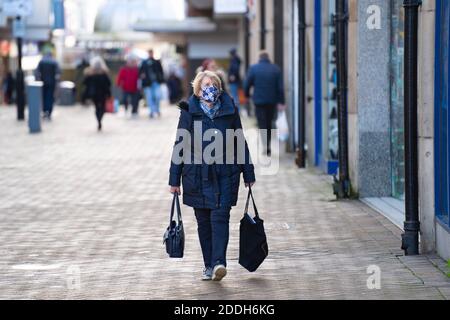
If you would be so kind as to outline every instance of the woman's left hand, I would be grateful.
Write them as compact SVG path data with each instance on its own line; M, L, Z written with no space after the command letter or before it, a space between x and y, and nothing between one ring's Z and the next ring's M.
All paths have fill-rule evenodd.
M252 183L245 183L245 187L248 188L249 186L252 187L254 187L252 186L256 183L254 182L250 182Z

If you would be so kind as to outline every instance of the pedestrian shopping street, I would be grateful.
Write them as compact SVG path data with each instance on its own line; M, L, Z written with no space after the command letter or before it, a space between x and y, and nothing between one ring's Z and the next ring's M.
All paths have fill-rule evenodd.
M335 201L332 192L331 177L312 169L298 169L294 163L294 154L281 154L279 171L276 175L258 176L254 191L260 215L264 219L269 245L269 256L256 273L249 273L238 264L239 226L246 195L242 182L238 206L232 209L228 262L229 272L222 282L201 282L202 260L195 219L191 208L182 206L187 241L184 259L168 259L162 239L168 220L171 198L167 185L169 164L178 115L177 107L164 105L161 119L148 119L143 108L138 119L131 119L121 114L106 114L104 122L104 132L97 133L93 107L56 107L52 122L42 122L43 132L32 135L28 133L27 122L16 122L16 108L0 106L0 255L0 299L446 299L450 298L450 278L446 277L446 262L438 257L422 255L405 257L401 248L401 231L388 220L357 200ZM379 289L367 285L373 265L381 271ZM243 119L246 129L254 125L253 119Z

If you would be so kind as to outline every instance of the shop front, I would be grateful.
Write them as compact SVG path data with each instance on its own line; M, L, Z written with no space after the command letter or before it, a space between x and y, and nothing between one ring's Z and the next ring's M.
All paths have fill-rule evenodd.
M448 112L449 102L449 94L450 90L449 75L450 23L450 3L446 0L437 0L436 5L436 30L435 85L435 203L436 225L436 248L442 257L450 258L450 230L449 207L450 192L449 181L449 141L449 119L450 113Z

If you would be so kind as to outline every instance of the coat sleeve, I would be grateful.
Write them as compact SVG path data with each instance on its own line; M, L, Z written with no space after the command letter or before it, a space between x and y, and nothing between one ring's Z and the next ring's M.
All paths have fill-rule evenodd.
M254 75L253 68L251 67L248 72L247 76L245 80L244 88L245 94L246 97L250 97L250 90L251 88L254 84Z
M160 78L159 80L162 82L164 82L164 71L161 63L158 59L157 67L157 71Z
M174 144L171 161L169 173L169 186L180 186L181 182L181 176L183 167L183 163L179 164L172 161L172 159L174 156L175 146L178 146L178 144L183 143L183 139L177 135L177 138ZM181 110L179 119L177 127L177 130L184 129L188 130L190 125L190 116L187 111ZM179 156L183 156L181 153Z
M35 75L36 80L40 81L41 79L42 74L41 73L42 62L40 61L37 67L34 72L34 77Z
M251 160L250 152L249 151L247 142L245 139L245 163L241 165L243 174L244 182L247 183L251 183L256 181L255 176L254 170L254 166ZM235 113L234 126L235 130L242 129L243 129L239 112L237 108L235 108Z
M145 77L146 75L146 65L147 65L146 61L143 61L140 66L139 69L139 76L141 79Z
M110 78L106 73L105 75L105 79L106 93L107 97L111 97L112 96L111 87L112 83Z

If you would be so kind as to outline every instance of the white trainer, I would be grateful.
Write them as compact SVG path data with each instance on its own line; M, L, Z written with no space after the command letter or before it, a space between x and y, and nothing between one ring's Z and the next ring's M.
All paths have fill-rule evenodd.
M227 270L225 266L223 265L216 265L213 270L212 280L215 281L220 281L226 276L227 272Z

